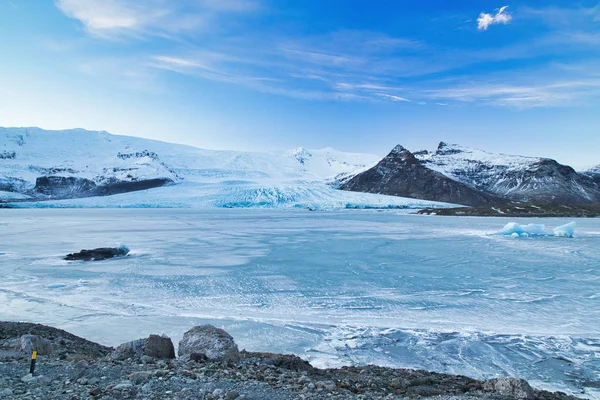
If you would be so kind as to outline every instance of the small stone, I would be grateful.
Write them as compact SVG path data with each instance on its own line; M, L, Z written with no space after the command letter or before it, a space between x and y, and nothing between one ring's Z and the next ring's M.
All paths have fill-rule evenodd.
M232 391L228 391L225 396L227 400L234 400L238 398L239 397L239 393L237 391L233 390Z
M134 388L134 387L132 383L128 381L125 381L118 384L113 387L113 390L130 390Z
M216 389L212 392L212 396L216 398L220 397L224 394L224 390L222 389Z
M27 374L21 378L21 381L25 383L32 383L36 381L36 377L35 377L31 374Z
M152 372L143 371L139 371L133 373L128 376L129 380L136 384L140 384L147 380L152 376Z
M335 390L336 388L336 387L335 383L331 382L325 382L324 386L325 390L330 391L330 392Z
M13 396L14 393L12 389L8 388L3 388L5 389L0 390L0 398L7 398L11 396Z
M88 379L84 377L80 378L76 381L77 384L82 385L87 385L88 383Z
M141 361L146 364L150 364L154 362L154 358L148 355L144 355L141 357Z
M150 393L152 392L152 388L150 384L148 383L147 383L143 385L141 389L143 393Z

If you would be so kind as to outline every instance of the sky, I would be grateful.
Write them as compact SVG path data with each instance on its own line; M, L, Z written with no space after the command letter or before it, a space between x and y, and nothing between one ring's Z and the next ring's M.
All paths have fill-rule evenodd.
M344 151L375 153L383 156L398 143L412 150L435 149L439 140L496 152L550 157L579 168L600 164L600 1L478 0L143 0L0 0L0 126L38 126L45 129L87 128L214 149L252 150L331 147Z

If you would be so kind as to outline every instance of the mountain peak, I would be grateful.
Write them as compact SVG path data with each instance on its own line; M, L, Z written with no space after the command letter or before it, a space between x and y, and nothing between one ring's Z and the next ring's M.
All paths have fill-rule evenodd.
M438 145L435 155L445 155L458 154L464 152L464 150L461 145L453 144L449 144L445 142L441 141Z
M312 154L306 149L302 147L299 147L291 151L290 150L290 155L291 155L303 165L308 160L312 157Z
M410 151L406 149L406 148L399 144L393 148L390 153L391 154L397 155L410 153Z

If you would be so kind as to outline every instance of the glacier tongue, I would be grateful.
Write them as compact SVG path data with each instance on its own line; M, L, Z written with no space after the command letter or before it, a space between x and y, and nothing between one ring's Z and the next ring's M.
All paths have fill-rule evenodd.
M0 190L4 190L0 200L7 201L22 200L27 195L45 201L31 202L14 202L12 206L23 207L171 207L234 208L243 207L329 209L350 208L417 208L446 206L440 203L335 190L332 186L339 177L348 177L377 163L379 157L374 155L342 152L329 148L314 150L300 148L290 151L275 151L253 152L208 150L138 138L84 130L47 131L37 128L0 128L0 141L5 149L0 164ZM177 184L102 197L68 198L84 196L63 186L69 182L84 182L86 188L125 182L142 189L143 183L153 180ZM59 182L62 186L57 191L47 187L48 183ZM97 189L95 193L111 194L116 191Z

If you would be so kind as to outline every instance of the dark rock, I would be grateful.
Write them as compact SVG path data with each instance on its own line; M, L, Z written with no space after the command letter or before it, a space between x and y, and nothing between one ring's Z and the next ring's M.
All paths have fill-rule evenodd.
M121 344L115 350L110 356L114 359L123 359L146 356L157 358L165 358L170 359L175 358L174 346L170 338L165 336L151 335L147 338L139 339Z
M191 329L184 334L183 338L179 343L178 356L186 361L191 359L192 355L197 354L193 357L198 357L198 355L203 355L208 359L212 361L239 362L240 357L238 348L233 339L227 332L211 325L202 325Z
M144 354L156 358L166 358L170 359L175 358L175 353L174 346L171 339L165 336L154 335L150 335L146 342L144 350Z
M353 191L373 193L397 196L475 206L507 202L498 197L480 192L447 177L426 167L409 151L398 144L382 161L372 168L355 176L341 185L340 189Z
M10 186L13 190L12 191L24 192L35 198L42 200L47 200L48 198L57 199L79 198L99 196L106 196L130 192L150 189L172 184L173 180L166 178L159 178L140 180L123 181L114 179L110 180L98 185L93 181L88 179L70 176L60 176L50 175L36 178L36 184L33 190L27 191L23 189L17 190L16 183L12 182ZM77 171L64 171L71 173L77 173ZM7 182L5 186L9 186Z
M98 248L90 250L82 250L77 253L71 253L64 257L65 260L73 260L94 261L98 261L107 259L119 256L124 256L128 254L130 250L127 246L121 245L120 247L112 248Z
M544 204L525 204L520 203L516 204L497 205L493 207L468 207L446 208L428 208L418 211L418 214L430 214L446 216L485 216L508 217L560 217L583 218L589 218L600 217L600 204L570 205Z
M150 179L137 181L118 181L113 183L102 185L97 187L92 195L97 196L105 196L117 194L150 189L164 186L173 183L172 179L162 178L158 178L154 179Z
M82 193L91 192L96 188L96 184L93 181L83 178L68 176L70 177L60 176L43 176L37 178L34 190L36 192L43 195L62 198L77 197Z
M240 357L245 360L249 360L251 362L256 360L265 365L272 365L276 367L293 371L313 371L314 367L310 363L295 355L287 354L264 353L264 352L256 353L258 352L248 352L243 349L240 353Z
M15 159L16 157L16 152L14 151L2 151L4 152L0 152L0 159Z

